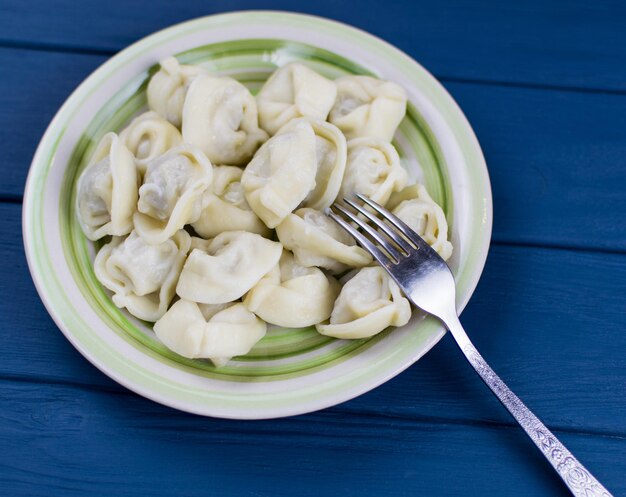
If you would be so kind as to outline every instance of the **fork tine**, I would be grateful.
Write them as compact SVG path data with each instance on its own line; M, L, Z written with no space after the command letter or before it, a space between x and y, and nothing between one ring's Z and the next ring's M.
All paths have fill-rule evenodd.
M389 257L382 252L379 248L341 217L335 213L330 208L326 208L326 213L329 217L339 224L347 233L357 240L357 242L369 252L377 261L383 265L387 265L390 261Z
M341 204L336 203L332 206L357 225L379 244L378 245L384 249L396 263L400 262L402 257L399 251L395 247L368 224Z
M366 217L376 225L380 229L397 245L404 251L407 256L414 248L411 244L407 242L403 235L394 230L387 224L367 210L353 201L347 198L343 198L344 202L351 206L356 211Z
M408 240L414 244L415 248L427 245L427 243L410 227L387 209L363 195L359 193L354 193L355 196L375 210L396 227Z

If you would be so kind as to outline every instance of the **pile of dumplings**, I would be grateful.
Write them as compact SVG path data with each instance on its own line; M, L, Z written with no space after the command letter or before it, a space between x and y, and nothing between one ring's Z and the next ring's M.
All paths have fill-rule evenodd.
M170 349L187 358L207 358L220 367L235 356L244 355L266 334L267 324L297 328L315 326L320 334L347 339L368 338L391 326L404 326L411 316L410 304L384 270L374 264L371 256L322 212L337 199L356 191L384 205L420 234L446 260L452 252L445 215L421 184L410 185L391 140L406 111L406 92L397 84L364 76L345 76L332 81L299 62L276 69L256 96L234 78L214 76L199 66L182 65L174 58L167 58L149 82L147 94L150 111L135 118L119 135L111 131L102 138L77 185L77 214L84 233L91 240L107 239L95 258L94 271L99 281L112 292L112 301L136 317L154 324L155 335Z

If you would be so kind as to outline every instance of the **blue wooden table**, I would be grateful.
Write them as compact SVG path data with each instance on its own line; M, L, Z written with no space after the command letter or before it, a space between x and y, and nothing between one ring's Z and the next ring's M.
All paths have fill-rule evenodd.
M0 496L142 495L255 496L531 496L568 495L553 472L471 370L448 337L405 373L366 395L325 411L281 420L242 422L201 418L165 408L125 390L92 367L61 335L41 304L28 273L22 247L20 221L23 184L35 146L57 108L82 79L114 53L139 38L172 23L225 10L260 8L297 10L345 21L390 41L422 63L439 78L465 111L484 149L492 181L495 212L493 242L483 278L461 319L478 347L505 380L615 495L626 495L626 4L619 2L557 2L373 1L183 1L59 0L41 1L1 0L0 11L0 321Z

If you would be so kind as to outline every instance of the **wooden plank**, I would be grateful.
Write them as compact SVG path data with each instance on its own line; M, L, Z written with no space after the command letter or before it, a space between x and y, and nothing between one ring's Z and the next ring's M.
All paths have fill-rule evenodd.
M28 50L0 49L0 64L4 67L12 69L0 81L0 145L4 151L0 169L0 197L16 199L21 198L28 169L37 145L49 123L57 111L76 86L106 59L100 56L47 52L35 52Z
M626 418L622 415L626 402L626 364L624 360L626 337L622 330L626 304L623 298L626 288L626 256L572 251L493 246L483 278L462 319L478 348L515 391L551 426L565 429L626 435ZM11 262L0 266L0 279L13 284L0 286L0 315L6 328L0 349L0 377L16 379L70 383L114 391L122 390L79 356L56 328L40 302L28 275L19 237L19 205L0 204L0 227L5 236L0 242L0 260ZM332 412L363 413L414 419L475 420L490 423L512 423L509 417L462 358L450 337L446 337L433 351L403 374L368 394L335 408Z
M17 0L4 0L0 20L0 34L3 42L113 53L142 37L155 31L184 20L225 10L258 9L296 10L349 23L383 38L404 50L439 76L544 85L596 88L624 91L626 87L622 66L626 56L626 33L623 28L626 17L626 5L622 2L544 1L516 2L446 0L442 2L413 2L409 0L387 2L383 10L375 0L363 0L347 9L344 3L328 0L297 4L280 0L260 2L252 0L233 0L225 4L197 0L175 3L164 0L153 0L148 8L140 2L90 0L77 3L71 0L24 2Z
M617 250L626 251L626 232L623 214L626 210L626 196L623 191L626 180L624 127L626 111L626 96L617 95L572 93L520 88L490 87L484 85L447 83L447 87L466 114L476 133L485 154L493 190L494 208L493 239L497 241Z
M208 419L176 412L135 396L98 393L75 387L31 384L2 381L0 387L3 406L0 415L0 480L5 495L18 496L80 495L101 496L161 495L262 496L350 496L359 495L406 496L423 495L456 496L461 495L570 496L548 464L518 429L470 425L433 424L365 415L344 416L328 412L279 420L248 422ZM626 492L626 439L565 433L559 435L616 496Z
M623 137L626 96L616 95L561 92L471 84L447 83L448 88L467 114L475 129L486 155L493 187L495 210L494 239L499 241L621 250L626 250L626 232L623 228L623 214L626 210L626 196L622 193L626 180L626 169L623 165L626 147ZM5 160L0 162L0 197L19 200L34 149L48 122L70 92L85 76L105 59L101 56L0 49L0 66L13 68L9 77L0 79L0 146L5 152ZM44 85L41 74L48 75Z

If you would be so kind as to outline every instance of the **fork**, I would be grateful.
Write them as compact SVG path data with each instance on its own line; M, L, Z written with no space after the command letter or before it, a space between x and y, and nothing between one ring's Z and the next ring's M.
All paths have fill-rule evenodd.
M405 223L382 206L360 194L355 194L352 198L346 198L326 209L327 215L335 221L377 260L399 286L410 301L420 309L438 318L451 333L466 358L484 382L507 409L554 468L573 495L584 497L613 497L552 433L505 384L486 362L473 345L458 319L455 301L455 283L453 275L445 261L414 231Z

